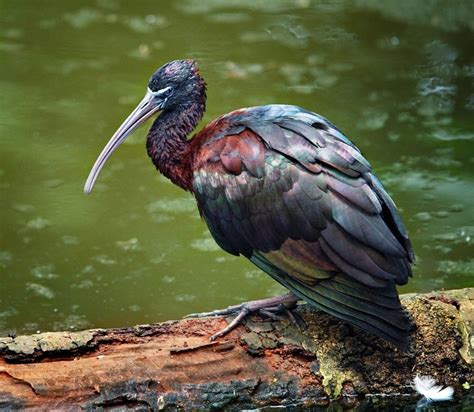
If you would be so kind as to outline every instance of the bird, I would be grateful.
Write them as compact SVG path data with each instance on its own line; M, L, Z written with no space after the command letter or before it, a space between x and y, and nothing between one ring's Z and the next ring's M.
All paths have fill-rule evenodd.
M410 321L400 302L396 286L406 284L412 273L415 255L405 227L395 204L357 146L332 123L322 116L295 105L273 104L239 109L219 117L189 138L205 112L207 86L196 61L192 59L170 61L157 69L149 80L145 96L112 136L96 160L85 183L84 193L90 193L103 166L120 144L145 121L157 113L146 139L147 152L157 170L175 184L195 197L200 214L217 244L228 253L246 258L289 291L283 295L244 303L223 309L195 315L210 316L236 315L228 326L211 337L215 339L226 334L252 313L271 315L280 309L302 301L357 328L383 339L402 349L406 349L409 342Z

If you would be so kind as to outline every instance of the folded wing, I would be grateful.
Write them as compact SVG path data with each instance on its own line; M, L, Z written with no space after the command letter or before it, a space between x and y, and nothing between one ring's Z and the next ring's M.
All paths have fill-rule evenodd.
M201 212L218 244L225 250L235 255L242 254L303 299L323 310L402 346L406 343L407 322L397 296L395 284L405 284L411 273L410 264L414 257L405 229L393 202L371 171L370 165L355 146L326 119L293 106L265 106L231 113L202 131L196 140L201 145L195 160L193 186Z

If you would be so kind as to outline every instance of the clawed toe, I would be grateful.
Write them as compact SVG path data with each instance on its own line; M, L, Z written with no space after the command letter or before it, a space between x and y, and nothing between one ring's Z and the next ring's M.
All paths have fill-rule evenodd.
M239 305L235 306L231 306L225 309L210 311L211 312L194 313L186 315L183 317L184 319L195 318L216 317L219 317L231 315L239 312L242 306L243 305Z
M291 292L284 295L278 296L272 298L253 301L245 303L239 305L231 306L226 309L210 311L211 312L195 313L187 315L183 318L193 318L216 317L236 315L236 317L230 322L228 326L211 336L211 342L220 337L228 333L241 324L244 319L251 313L257 313L274 321L278 320L278 313L286 313L290 319L297 327L301 327L302 320L298 321L296 317L285 304L293 305L297 302L297 298Z
M213 341L217 339L217 338L225 335L234 329L242 323L242 321L252 312L244 305L242 305L242 308L236 317L229 323L227 327L224 328L210 337L210 340Z
M288 317L293 325L297 328L301 330L303 330L307 328L307 326L303 319L297 314L292 311L293 310L286 307L285 306L285 310Z
M273 320L278 320L278 315L286 315L294 326L301 330L306 329L307 326L302 318L297 314L293 312L293 307L291 308L284 304L279 304L279 305L258 310L259 314L260 314Z
M278 320L278 316L274 313L271 311L264 309L260 309L259 311L258 309L258 314L265 318L268 318L272 320L272 321L276 321Z

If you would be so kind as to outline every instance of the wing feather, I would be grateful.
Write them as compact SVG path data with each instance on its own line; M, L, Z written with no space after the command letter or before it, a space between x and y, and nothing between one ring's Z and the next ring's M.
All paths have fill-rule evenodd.
M326 119L293 106L265 106L231 113L223 118L228 125L229 134L225 134L225 127L217 121L212 124L219 132L217 137L206 129L195 138L200 144L194 163L193 187L201 212L218 244L232 254L243 254L281 283L320 308L398 344L404 341L403 332L406 325L394 284L404 284L411 273L410 263L414 256L407 234L395 205L379 181L371 172L370 165L351 141Z

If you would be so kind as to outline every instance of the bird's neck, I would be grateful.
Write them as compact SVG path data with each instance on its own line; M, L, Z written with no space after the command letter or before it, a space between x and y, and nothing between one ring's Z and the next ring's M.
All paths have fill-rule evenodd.
M155 121L148 134L147 141L147 151L154 164L158 170L175 184L188 191L192 191L192 186L191 182L192 178L192 155L189 150L189 142L187 138L202 117L205 109L205 94L173 110L164 111Z

